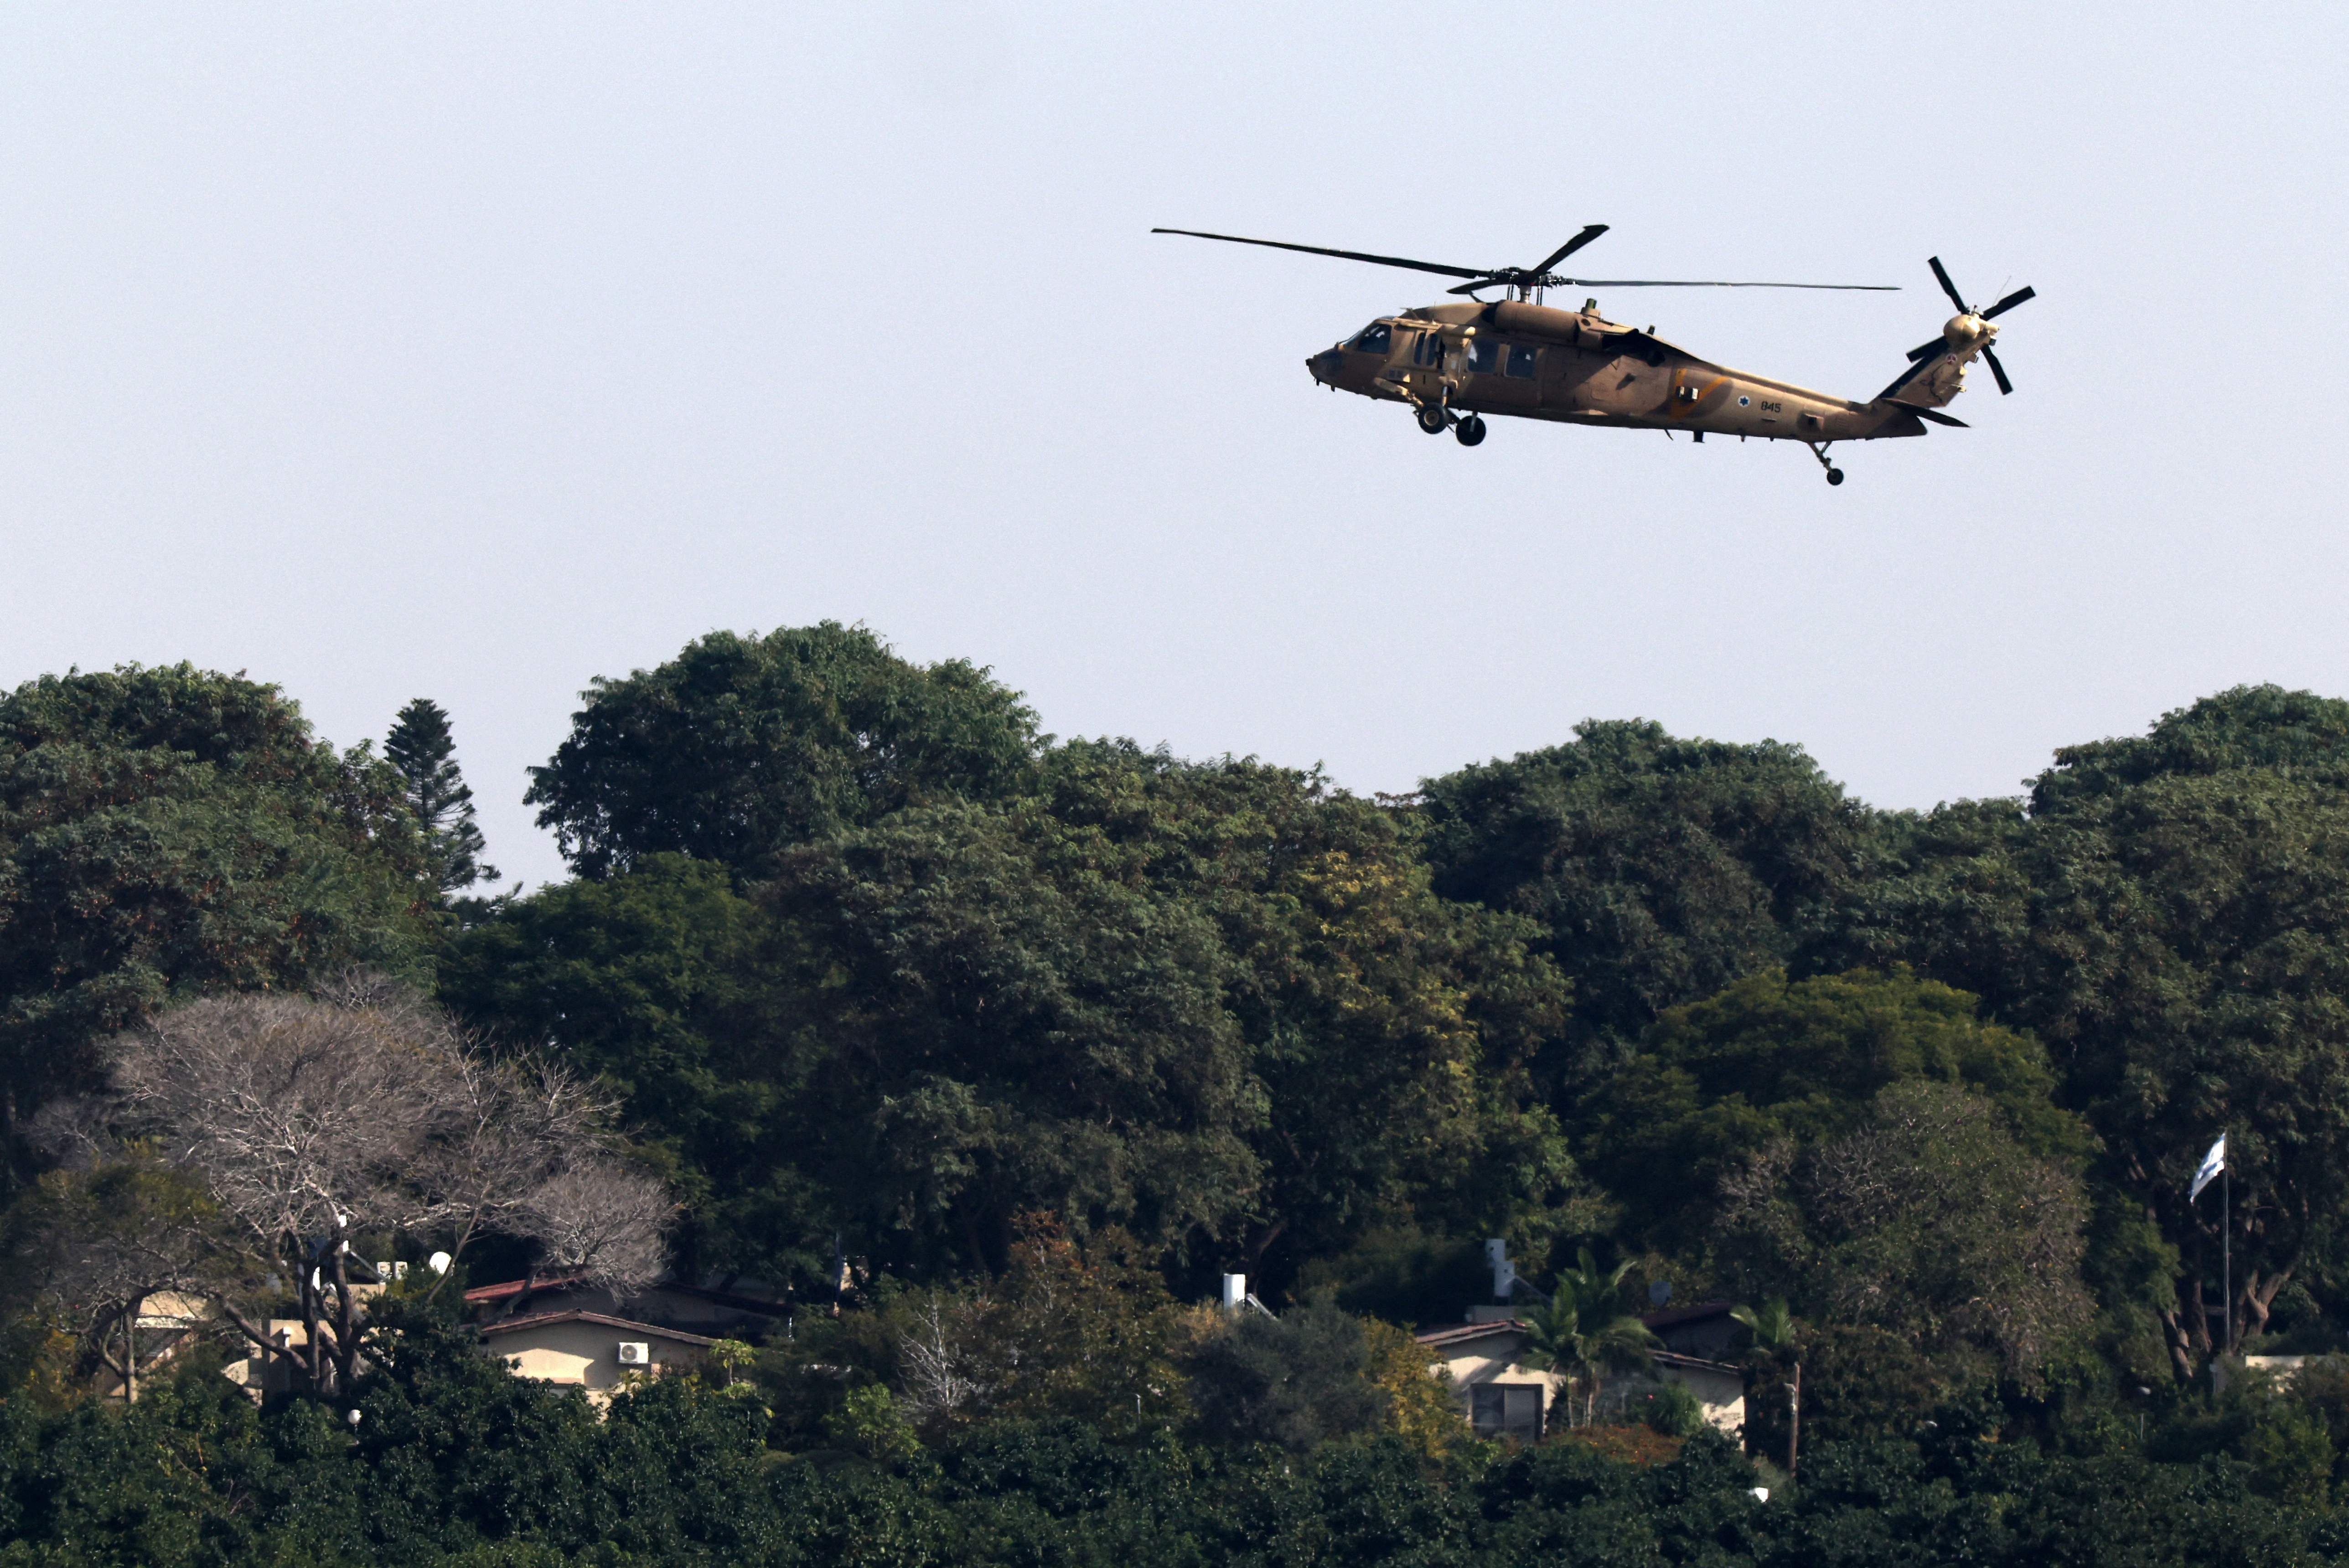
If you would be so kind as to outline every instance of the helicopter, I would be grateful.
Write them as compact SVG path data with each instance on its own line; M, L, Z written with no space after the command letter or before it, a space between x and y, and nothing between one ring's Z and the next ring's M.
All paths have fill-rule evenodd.
M1896 292L1898 286L1566 277L1551 270L1610 228L1590 223L1534 267L1468 268L1371 253L1180 229L1154 228L1151 232L1274 248L1466 279L1448 291L1467 300L1417 307L1383 317L1305 361L1317 384L1377 399L1409 404L1422 430L1435 436L1449 428L1464 447L1485 440L1487 414L1617 428L1688 431L1700 443L1707 433L1797 441L1808 447L1835 486L1845 475L1826 455L1832 443L1924 435L1927 423L1967 428L1943 409L1963 388L1966 367L1978 357L1987 363L2003 396L2014 389L1993 349L1997 317L2036 295L2028 285L1980 310L1968 304L1937 256L1927 263L1958 311L1937 337L1909 352L1909 366L1872 399L1859 402L1714 364L1642 330L1604 319L1593 296L1577 312L1548 307L1543 300L1548 288L1709 287ZM1486 301L1485 289L1506 290L1506 298Z

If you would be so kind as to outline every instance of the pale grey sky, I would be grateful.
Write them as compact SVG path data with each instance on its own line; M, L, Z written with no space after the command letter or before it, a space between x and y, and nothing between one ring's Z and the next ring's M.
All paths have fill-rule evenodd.
M376 735L418 694L449 707L496 861L535 883L561 868L518 799L592 676L657 663L706 630L863 621L916 659L968 655L1030 694L1050 728L1311 764L1365 791L1561 739L1582 717L1651 716L1681 733L1798 740L1868 800L1894 806L2010 790L2057 745L2128 730L2215 688L2263 679L2349 694L2343 514L2344 17L2338 6L1186 5L1182 7L77 4L0 10L0 676L182 658L282 683L337 743ZM1937 253L1978 301L2033 284L2001 340L2014 397L1981 377L1952 410L1975 428L1838 450L1850 481L1831 490L1801 449L1499 423L1477 450L1421 436L1405 411L1314 389L1301 359L1377 314L1438 296L1440 279L1146 233L1165 223L1471 263L1531 263L1588 222L1615 225L1578 263L1601 274L1899 283L1897 295L1619 291L1601 308L1726 363L1864 397L1950 315L1923 263Z

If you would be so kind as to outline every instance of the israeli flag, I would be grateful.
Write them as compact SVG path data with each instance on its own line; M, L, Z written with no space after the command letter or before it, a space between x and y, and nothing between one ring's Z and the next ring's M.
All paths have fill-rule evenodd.
M2210 1148L2194 1176L2189 1191L2189 1202L2193 1202L2209 1182L2225 1170L2225 1150L2226 1140L2223 1133Z

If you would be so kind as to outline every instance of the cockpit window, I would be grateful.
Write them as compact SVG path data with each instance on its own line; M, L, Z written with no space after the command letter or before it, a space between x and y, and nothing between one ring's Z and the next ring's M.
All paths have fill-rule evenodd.
M1355 350L1383 355L1389 352L1392 340L1392 327L1388 323L1377 323L1366 328L1348 346Z

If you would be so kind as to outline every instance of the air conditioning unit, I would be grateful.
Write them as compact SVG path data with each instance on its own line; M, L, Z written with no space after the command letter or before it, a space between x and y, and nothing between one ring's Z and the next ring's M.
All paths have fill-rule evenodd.
M617 1346L617 1361L624 1366L648 1366L652 1363L647 1342L619 1342Z

